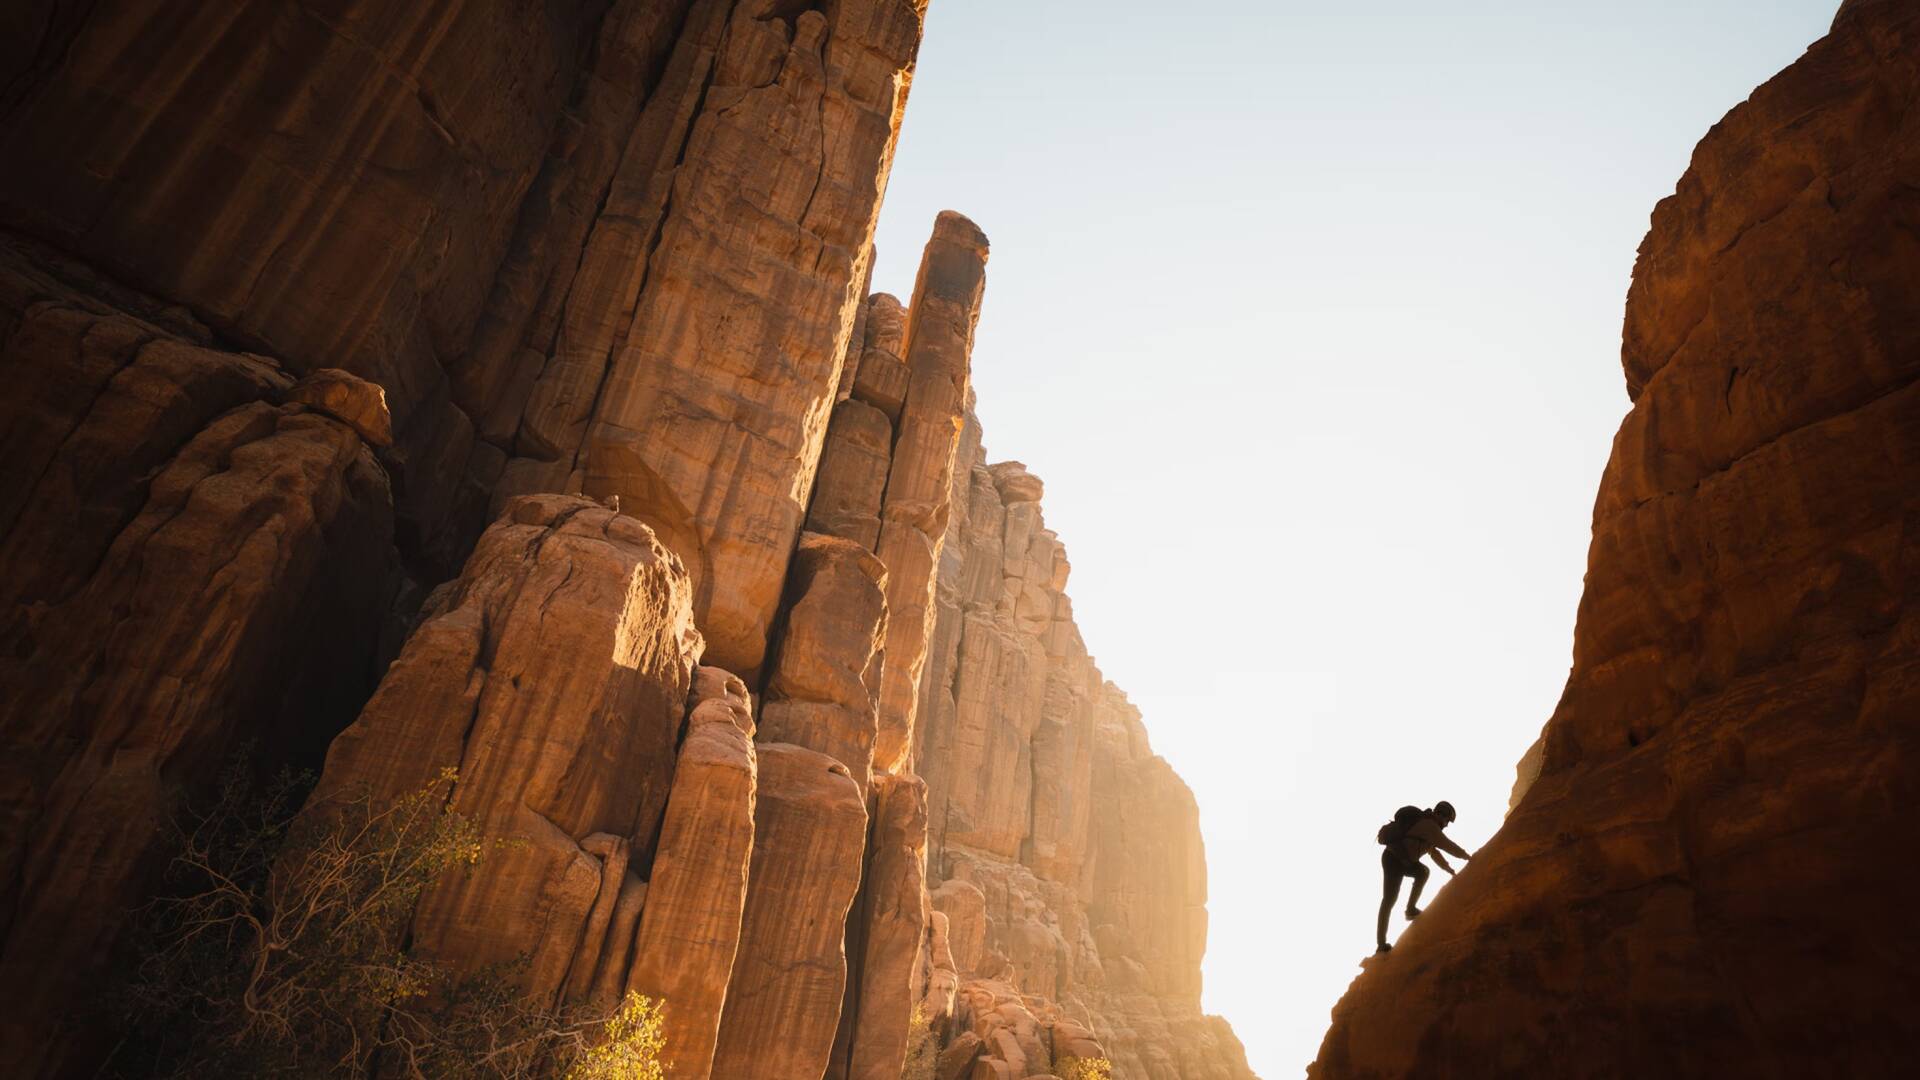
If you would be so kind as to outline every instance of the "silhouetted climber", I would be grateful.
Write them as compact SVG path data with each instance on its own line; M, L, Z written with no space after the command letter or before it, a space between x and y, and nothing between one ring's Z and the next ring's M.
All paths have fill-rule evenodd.
M1379 830L1376 838L1385 848L1381 859L1383 871L1383 895L1377 925L1377 954L1391 950L1386 933L1392 907L1398 895L1403 877L1412 877L1413 883L1406 911L1408 920L1416 919L1421 912L1418 901L1430 872L1419 860L1429 855L1437 865L1451 875L1456 873L1442 856L1441 851L1452 853L1464 861L1470 860L1470 854L1445 836L1443 830L1455 821L1456 813L1450 802L1442 801L1427 811L1411 805L1399 808L1392 820Z

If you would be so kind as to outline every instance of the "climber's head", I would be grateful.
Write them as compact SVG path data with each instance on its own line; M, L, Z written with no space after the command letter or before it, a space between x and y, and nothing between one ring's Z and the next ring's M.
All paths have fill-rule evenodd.
M1433 814L1445 825L1451 825L1456 819L1456 811L1451 803L1443 800L1437 803L1433 808Z

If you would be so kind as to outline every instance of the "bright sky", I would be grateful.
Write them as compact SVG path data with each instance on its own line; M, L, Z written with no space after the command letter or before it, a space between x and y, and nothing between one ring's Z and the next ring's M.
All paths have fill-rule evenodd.
M1155 744L1197 792L1212 879L1206 1007L1231 1019L1263 1077L1296 1077L1315 1054L1333 1005L1370 949L1380 884L1375 829L1402 802L1454 801L1462 818L1452 833L1471 849L1498 828L1518 760L1554 707L1566 675L1595 489L1626 400L1617 354L1623 297L1652 206L1675 186L1696 141L1731 107L1826 31L1836 0L1618 0L1611 4L1406 0L1357 4L1273 0L935 0L882 224L876 287L906 295L935 213L950 206L974 217L994 242L974 375L990 455L1022 460L1047 482L1046 517L1068 545L1077 618L1104 671L1143 708Z

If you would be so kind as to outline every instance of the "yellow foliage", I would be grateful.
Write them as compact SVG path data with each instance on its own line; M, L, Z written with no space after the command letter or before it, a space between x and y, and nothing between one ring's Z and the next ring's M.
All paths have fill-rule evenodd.
M664 1004L630 991L621 1007L605 1024L603 1042L584 1051L566 1072L566 1080L666 1080L665 1064L659 1059L664 1046Z
M1068 1058L1061 1063L1060 1075L1065 1080L1113 1080L1112 1064L1108 1059Z
M922 1005L916 1004L911 1015L906 1058L903 1067L902 1080L934 1080L938 1049L937 1041L931 1027L930 1019Z

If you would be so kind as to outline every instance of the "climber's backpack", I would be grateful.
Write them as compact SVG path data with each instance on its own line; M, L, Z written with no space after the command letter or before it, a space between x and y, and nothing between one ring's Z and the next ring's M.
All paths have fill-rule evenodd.
M1382 826L1377 833L1377 840L1380 844L1397 848L1403 841L1409 829L1424 816L1424 811L1415 806L1406 805L1395 811L1392 820Z

